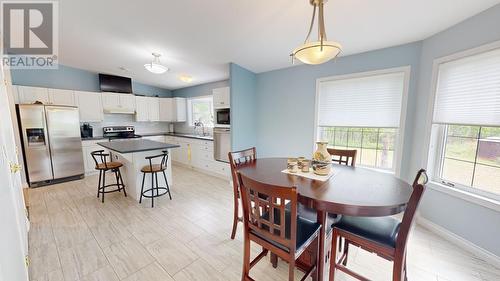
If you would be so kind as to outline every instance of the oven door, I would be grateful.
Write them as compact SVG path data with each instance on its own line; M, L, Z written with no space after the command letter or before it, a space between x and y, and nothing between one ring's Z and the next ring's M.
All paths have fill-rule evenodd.
M230 111L231 110L227 109L216 110L216 124L221 125L230 125Z

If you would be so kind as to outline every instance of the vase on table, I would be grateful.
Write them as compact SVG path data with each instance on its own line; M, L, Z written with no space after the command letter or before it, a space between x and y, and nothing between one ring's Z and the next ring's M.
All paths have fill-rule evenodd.
M327 149L328 142L319 141L315 143L317 144L317 150L314 152L313 157L313 162L312 164L314 173L320 175L327 175L330 173L332 166L331 168L332 157L329 153Z

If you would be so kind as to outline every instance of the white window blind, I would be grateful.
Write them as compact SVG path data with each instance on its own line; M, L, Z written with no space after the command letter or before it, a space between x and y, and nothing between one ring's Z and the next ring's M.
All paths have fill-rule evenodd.
M500 49L494 50L440 64L438 68L438 81L436 89L436 95L433 119L434 123L447 124L457 124L480 125L500 126Z
M319 85L318 126L324 126L367 127L400 127L401 106L404 89L404 72L397 72L395 73L381 74L369 76L325 81L321 81Z

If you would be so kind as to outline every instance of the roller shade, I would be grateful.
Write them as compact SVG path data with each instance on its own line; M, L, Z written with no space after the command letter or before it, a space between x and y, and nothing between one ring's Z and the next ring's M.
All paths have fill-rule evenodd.
M494 50L440 64L438 68L438 81L436 89L436 95L433 119L433 123L500 126L500 49Z
M373 127L399 127L400 123L401 107L404 88L404 72L391 73L344 79L325 81L319 82L318 123L319 126Z

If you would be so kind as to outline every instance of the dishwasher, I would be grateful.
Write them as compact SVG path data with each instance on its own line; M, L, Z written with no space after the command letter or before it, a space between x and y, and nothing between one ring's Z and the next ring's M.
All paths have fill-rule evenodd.
M224 128L216 127L213 129L214 143L214 159L218 161L229 163L228 154L231 150L231 137L230 128Z

